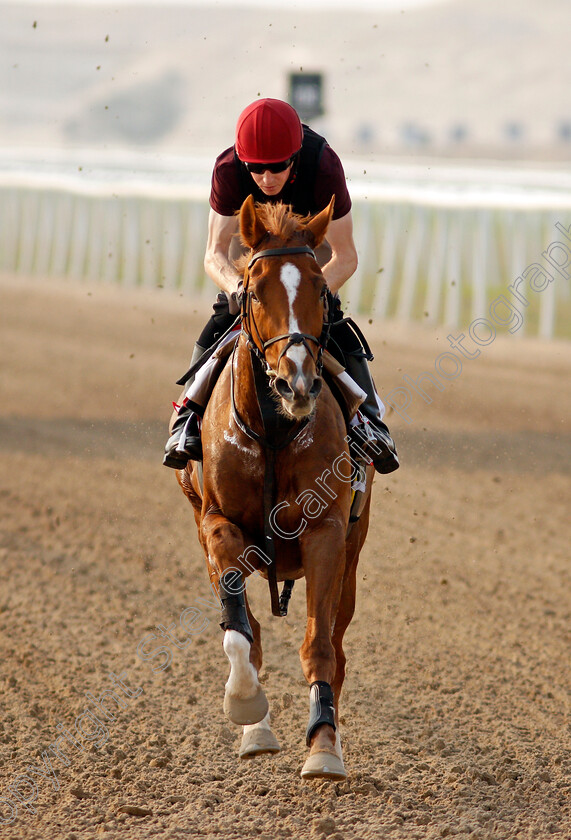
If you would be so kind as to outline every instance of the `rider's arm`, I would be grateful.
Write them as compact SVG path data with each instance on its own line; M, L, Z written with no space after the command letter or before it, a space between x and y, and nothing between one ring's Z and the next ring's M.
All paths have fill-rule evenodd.
M238 218L234 216L223 216L211 209L209 215L208 238L204 261L204 267L207 274L218 287L230 294L236 291L238 283L242 278L229 259L229 250L233 235L238 231Z
M332 258L324 265L322 270L329 288L335 294L352 275L357 268L358 260L357 253L353 239L353 227L351 211L341 218L332 220L327 230L326 238L332 248Z

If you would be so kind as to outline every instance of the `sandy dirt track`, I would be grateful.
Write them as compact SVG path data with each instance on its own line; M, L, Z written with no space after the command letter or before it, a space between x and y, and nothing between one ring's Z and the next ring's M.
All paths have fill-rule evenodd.
M227 669L215 607L198 600L211 598L191 511L171 472L160 465L170 402L206 312L184 298L4 278L0 279L0 837L5 838L86 840L106 834L112 838L278 838L352 840L375 838L570 838L569 630L571 613L569 559L570 433L569 346L498 338L428 405L418 398L411 405L412 424L394 415L389 419L404 465L396 475L376 478L371 530L360 564L357 614L346 636L348 671L342 702L342 736L349 779L346 783L301 782L308 697L297 654L304 627L303 585L296 587L288 619L272 619L266 587L259 579L248 588L266 645L263 677L282 754L245 763L237 758L239 731L225 720L221 706ZM432 366L446 335L364 322L377 356L372 369L385 392ZM201 611L200 631L187 648L144 659L136 654L141 641L191 607ZM95 698L113 687L109 673L119 674L124 686L113 685L123 704L103 728L92 716ZM41 752L51 757L51 776Z

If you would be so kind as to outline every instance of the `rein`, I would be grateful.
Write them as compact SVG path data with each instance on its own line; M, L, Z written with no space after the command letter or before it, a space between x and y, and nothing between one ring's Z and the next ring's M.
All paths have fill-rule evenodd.
M274 410L272 399L267 394L268 383L263 374L275 380L277 373L271 369L265 355L266 348L283 339L287 342L279 354L277 366L290 347L302 344L314 359L317 375L321 374L323 362L323 352L328 339L332 312L331 304L325 335L321 338L306 333L289 333L276 336L264 341L259 332L251 311L252 292L248 291L248 275L245 280L242 302L242 330L247 339L247 344L251 354L256 356L261 365L251 358L256 396L264 430L264 434L259 434L245 423L238 411L235 399L234 349L231 360L231 405L233 419L242 432L262 446L265 456L264 488L263 495L264 523L264 551L270 562L267 570L270 593L272 614L279 617L287 615L287 607L294 581L285 580L281 598L278 593L274 535L269 516L275 504L275 454L292 443L302 432L309 421L309 417L296 422L279 443L268 440L265 421ZM247 266L248 272L258 259L301 254L306 254L315 259L315 254L308 245L260 250L252 256ZM317 357L313 356L309 341L317 346ZM255 332L257 343L252 333L252 326Z

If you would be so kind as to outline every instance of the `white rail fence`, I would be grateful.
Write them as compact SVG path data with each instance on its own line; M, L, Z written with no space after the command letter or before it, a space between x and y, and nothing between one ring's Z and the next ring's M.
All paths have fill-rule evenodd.
M386 185L352 184L356 241L360 258L359 269L343 290L349 310L371 316L459 327L487 314L489 305L527 267L539 261L548 244L558 238L557 222L568 226L571 221L571 189L505 191L500 194L482 186L459 189L448 184L438 189L416 184ZM205 278L202 263L207 229L208 205L204 188L137 185L78 184L71 181L33 181L11 176L0 177L0 271L31 276L72 278L80 282L112 282L126 287L157 286L210 299L215 295L212 283ZM548 337L570 337L570 283L561 274L528 307L522 332Z

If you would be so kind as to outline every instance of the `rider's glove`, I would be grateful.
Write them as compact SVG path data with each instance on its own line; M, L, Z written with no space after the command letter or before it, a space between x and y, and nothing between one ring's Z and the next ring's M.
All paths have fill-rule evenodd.
M241 311L243 291L243 282L241 279L238 283L237 290L230 295L228 295L229 311L231 315L237 315Z

